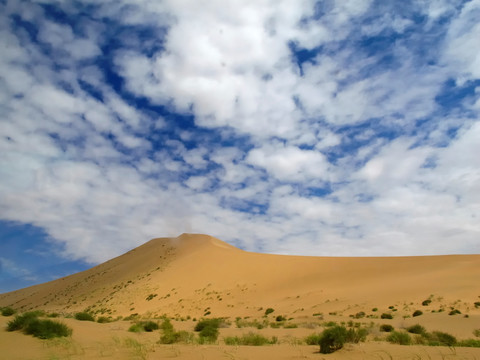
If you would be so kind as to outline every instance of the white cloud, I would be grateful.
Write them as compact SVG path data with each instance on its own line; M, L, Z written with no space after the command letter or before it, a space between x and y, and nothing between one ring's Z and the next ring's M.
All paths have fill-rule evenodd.
M447 79L453 75L459 82L478 78L478 48L471 45L479 29L473 20L478 1L468 3L459 12L443 1L419 7L428 14L431 27L440 16L452 16L444 45L435 49L442 60L441 66L419 63L417 42L398 41L389 54L396 60L389 66L381 67L384 53L368 55L357 45L359 35L378 34L389 27L407 37L413 22L387 9L378 15L367 1L334 3L320 19L312 19L316 7L314 1L290 2L191 2L105 1L88 22L75 28L46 19L41 8L8 3L9 9L40 28L38 44L24 31L16 32L9 18L1 16L0 47L9 49L0 60L0 106L2 110L0 146L0 210L2 218L37 225L65 247L65 256L99 263L153 237L192 231L209 233L228 241L237 241L250 250L315 255L405 255L431 253L478 252L480 197L478 101L465 102L461 114L441 112L435 99ZM148 26L152 33L147 42L161 41L163 48L154 54L143 51L139 35L120 40L112 60L123 83L114 88L101 65L86 60L99 59L106 35L100 22L104 16L126 26ZM193 126L183 124L181 129L169 118L140 109L135 96L146 97L152 104L193 115L195 124L208 127L218 137L200 139ZM326 49L298 69L289 45L311 49L323 45ZM380 20L368 28L359 25L364 14ZM98 95L92 95L81 86L80 80L90 85ZM55 48L55 56L46 56L45 46ZM65 11L76 12L69 3L60 4ZM419 120L429 123L426 128L417 127ZM459 130L453 139L451 129Z

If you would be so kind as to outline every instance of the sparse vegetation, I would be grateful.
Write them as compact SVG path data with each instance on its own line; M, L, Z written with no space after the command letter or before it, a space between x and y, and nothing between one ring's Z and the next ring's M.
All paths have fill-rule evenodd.
M449 313L449 315L452 315L450 316L460 314L462 313L457 309L452 309Z
M324 354L331 353L342 348L345 343L357 343L361 341L365 341L368 331L363 328L352 328L347 330L344 326L334 326L323 331L323 332L320 336L319 342L320 348L320 352Z
M390 334L387 338L387 341L394 344L405 345L409 345L413 342L409 334L404 332L393 331Z
M151 321L141 321L143 322L138 322L134 324L133 324L129 327L128 331L133 332L143 332L143 331L147 332L151 332L155 330L159 329L159 327L158 323Z
M395 329L394 328L392 325L388 324L382 324L380 327L380 331L383 332L391 332Z
M443 332L437 331L435 331L431 333L427 333L423 336L427 339L427 344L431 346L448 346L450 347L456 345L457 341L457 340L453 335Z
M90 313L86 312L79 312L75 314L74 317L76 320L85 321L95 321L95 318Z
M476 337L480 337L480 329L475 329L474 331L473 329L473 333Z
M319 345L320 340L321 336L320 334L312 334L308 336L304 339L304 340L307 345Z
M417 310L411 315L414 317L420 316L424 314L423 313L421 310Z
M409 333L418 334L424 334L426 333L426 329L422 326L419 324L415 324L417 325L413 325L407 328L407 330Z
M428 306L432 301L431 299L427 299L422 302L422 306Z
M5 307L1 309L1 312L2 316L11 316L15 314L16 312L13 308L9 307Z
M266 316L274 312L274 309L272 308L267 308L265 311L265 316Z
M266 337L256 333L250 332L247 334L245 334L240 337L236 336L226 337L224 339L226 345L239 345L260 346L270 344L274 344L278 341L276 337L269 339Z
M43 312L34 311L32 312L28 312L21 315L17 315L14 319L7 324L7 331L13 331L22 330L26 334L43 339L50 339L56 337L71 336L72 330L62 323L55 321L38 319L38 316L43 315Z
M393 315L388 313L382 313L381 315L381 319L393 319Z
M182 342L183 343L192 343L194 338L193 334L186 331L181 331L177 332L174 328L169 319L165 318L160 326L163 333L160 338L159 343L164 344L170 344Z
M195 327L194 330L199 333L199 343L212 343L216 341L218 337L219 333L218 329L222 320L218 318L213 318L211 319L203 319L198 322Z
M467 339L465 340L460 341L455 345L462 347L480 347L480 340L474 339Z

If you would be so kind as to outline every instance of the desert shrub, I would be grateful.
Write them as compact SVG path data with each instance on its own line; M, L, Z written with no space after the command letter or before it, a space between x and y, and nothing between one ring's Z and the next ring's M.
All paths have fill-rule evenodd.
M323 323L323 326L328 327L332 327L337 326L337 323L334 321L331 321Z
M95 319L90 313L86 312L79 312L75 314L74 317L76 320L85 321L95 321Z
M103 316L102 316L98 318L97 321L99 323L108 323L112 321L111 318Z
M381 315L381 319L393 319L393 318L392 314L386 313L382 313Z
M461 312L459 311L460 310L454 309L450 311L449 314L450 315L454 315L461 314Z
M274 319L278 322L286 321L286 318L284 316L280 315L279 315Z
M15 314L16 312L13 308L9 307L5 307L1 309L1 312L2 316L11 316Z
M372 308L372 312L374 312L378 311L378 308L374 307L376 308Z
M250 327L254 327L258 329L262 329L268 326L268 321L269 320L265 319L261 322L256 319L252 320L237 318L235 321L236 326L239 328Z
M55 312L54 313L50 313L46 316L48 317L51 318L56 318L60 316L60 314Z
M410 335L407 333L394 331L390 333L391 334L387 337L387 341L394 344L405 345L410 345L412 341Z
M473 333L476 337L480 337L480 329L475 329L474 331L473 329Z
M355 320L356 319L364 318L366 315L366 313L362 311L357 313L354 316Z
M159 327L158 323L151 321L147 321L142 323L143 327L146 332L151 332L159 329Z
M21 315L16 315L15 318L7 323L7 331L12 331L21 330L26 327L27 324L35 319L39 316L38 312L32 311L34 312L28 312Z
M409 333L418 334L425 334L426 332L425 328L422 326L418 324L414 325L413 325L407 328L407 330Z
M203 319L199 321L196 325L194 329L195 331L199 332L199 339L200 343L212 343L216 341L218 337L219 333L218 329L222 319L214 318L212 319Z
M133 324L129 327L128 331L131 332L140 332L144 331L143 325L139 323L134 323L136 324Z
M256 346L260 346L269 344L273 344L277 342L277 339L274 337L271 339L259 334L251 332L247 333L249 334L245 334L240 337L236 336L232 337L226 337L224 340L226 345L239 345Z
M395 329L394 328L392 325L388 324L382 324L380 327L380 331L383 332L391 332Z
M265 316L266 316L274 312L274 309L272 308L267 308L265 311Z
M298 328L298 325L294 323L288 323L284 325L285 330L286 329L289 329Z
M480 340L474 339L465 339L467 340L463 340L457 343L456 345L462 347L480 347Z
M321 336L322 335L318 334L314 333L316 334L312 334L306 337L305 338L304 340L307 345L319 345L320 340Z
M347 339L347 331L345 327L341 326L334 326L323 331L320 338L319 342L320 348L320 353L327 354L331 353L342 348Z
M363 342L365 341L368 334L368 330L364 328L359 328L355 329L353 328L349 328L347 332L346 342L352 343L356 343Z
M158 327L164 332L160 338L159 343L164 344L171 344L181 342L185 343L189 343L193 342L194 335L186 331L182 331L176 332L174 328L169 319L165 318L161 325Z
M476 308L480 308L480 302L474 302L475 309Z
M430 299L426 299L428 300L424 300L422 303L422 306L428 306L432 301Z
M448 346L450 347L456 345L457 341L457 340L453 335L443 332L437 331L433 331L435 332L425 334L424 336L427 340L428 341L428 345L433 346Z
M28 322L24 330L25 333L43 339L50 339L56 337L66 337L72 335L72 330L66 325L57 321L47 320L34 319Z
M411 315L414 317L420 316L424 314L423 313L421 310L417 310Z

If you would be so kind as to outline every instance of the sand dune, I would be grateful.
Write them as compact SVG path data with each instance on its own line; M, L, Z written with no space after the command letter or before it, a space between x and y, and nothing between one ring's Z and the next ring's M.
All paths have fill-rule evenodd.
M85 310L114 317L136 314L146 317L166 315L174 318L227 317L231 319L242 317L261 318L268 307L275 309L271 316L283 315L297 322L328 320L347 321L357 313L364 312L369 321L380 322L379 313L388 312L394 314L393 325L404 326L417 321L410 316L417 309L424 311L421 321L426 327L447 331L459 337L471 337L472 330L480 327L480 309L473 305L480 300L480 255L431 256L423 257L382 257L358 258L286 256L245 252L217 239L204 235L184 234L176 238L162 238L154 239L127 253L83 272L31 287L0 295L0 306L11 306L19 310L39 309L66 314ZM448 316L450 309L458 309L463 315ZM427 308L421 304L424 299L433 300Z

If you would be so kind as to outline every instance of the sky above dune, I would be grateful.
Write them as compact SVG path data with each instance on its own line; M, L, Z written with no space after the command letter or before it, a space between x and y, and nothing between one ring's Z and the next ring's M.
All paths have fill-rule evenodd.
M480 253L480 1L278 1L108 0L54 1L0 0L0 153L0 291L6 291L78 271L118 255L154 237L176 236L184 232L207 233L249 251L283 254L339 256L384 256Z

